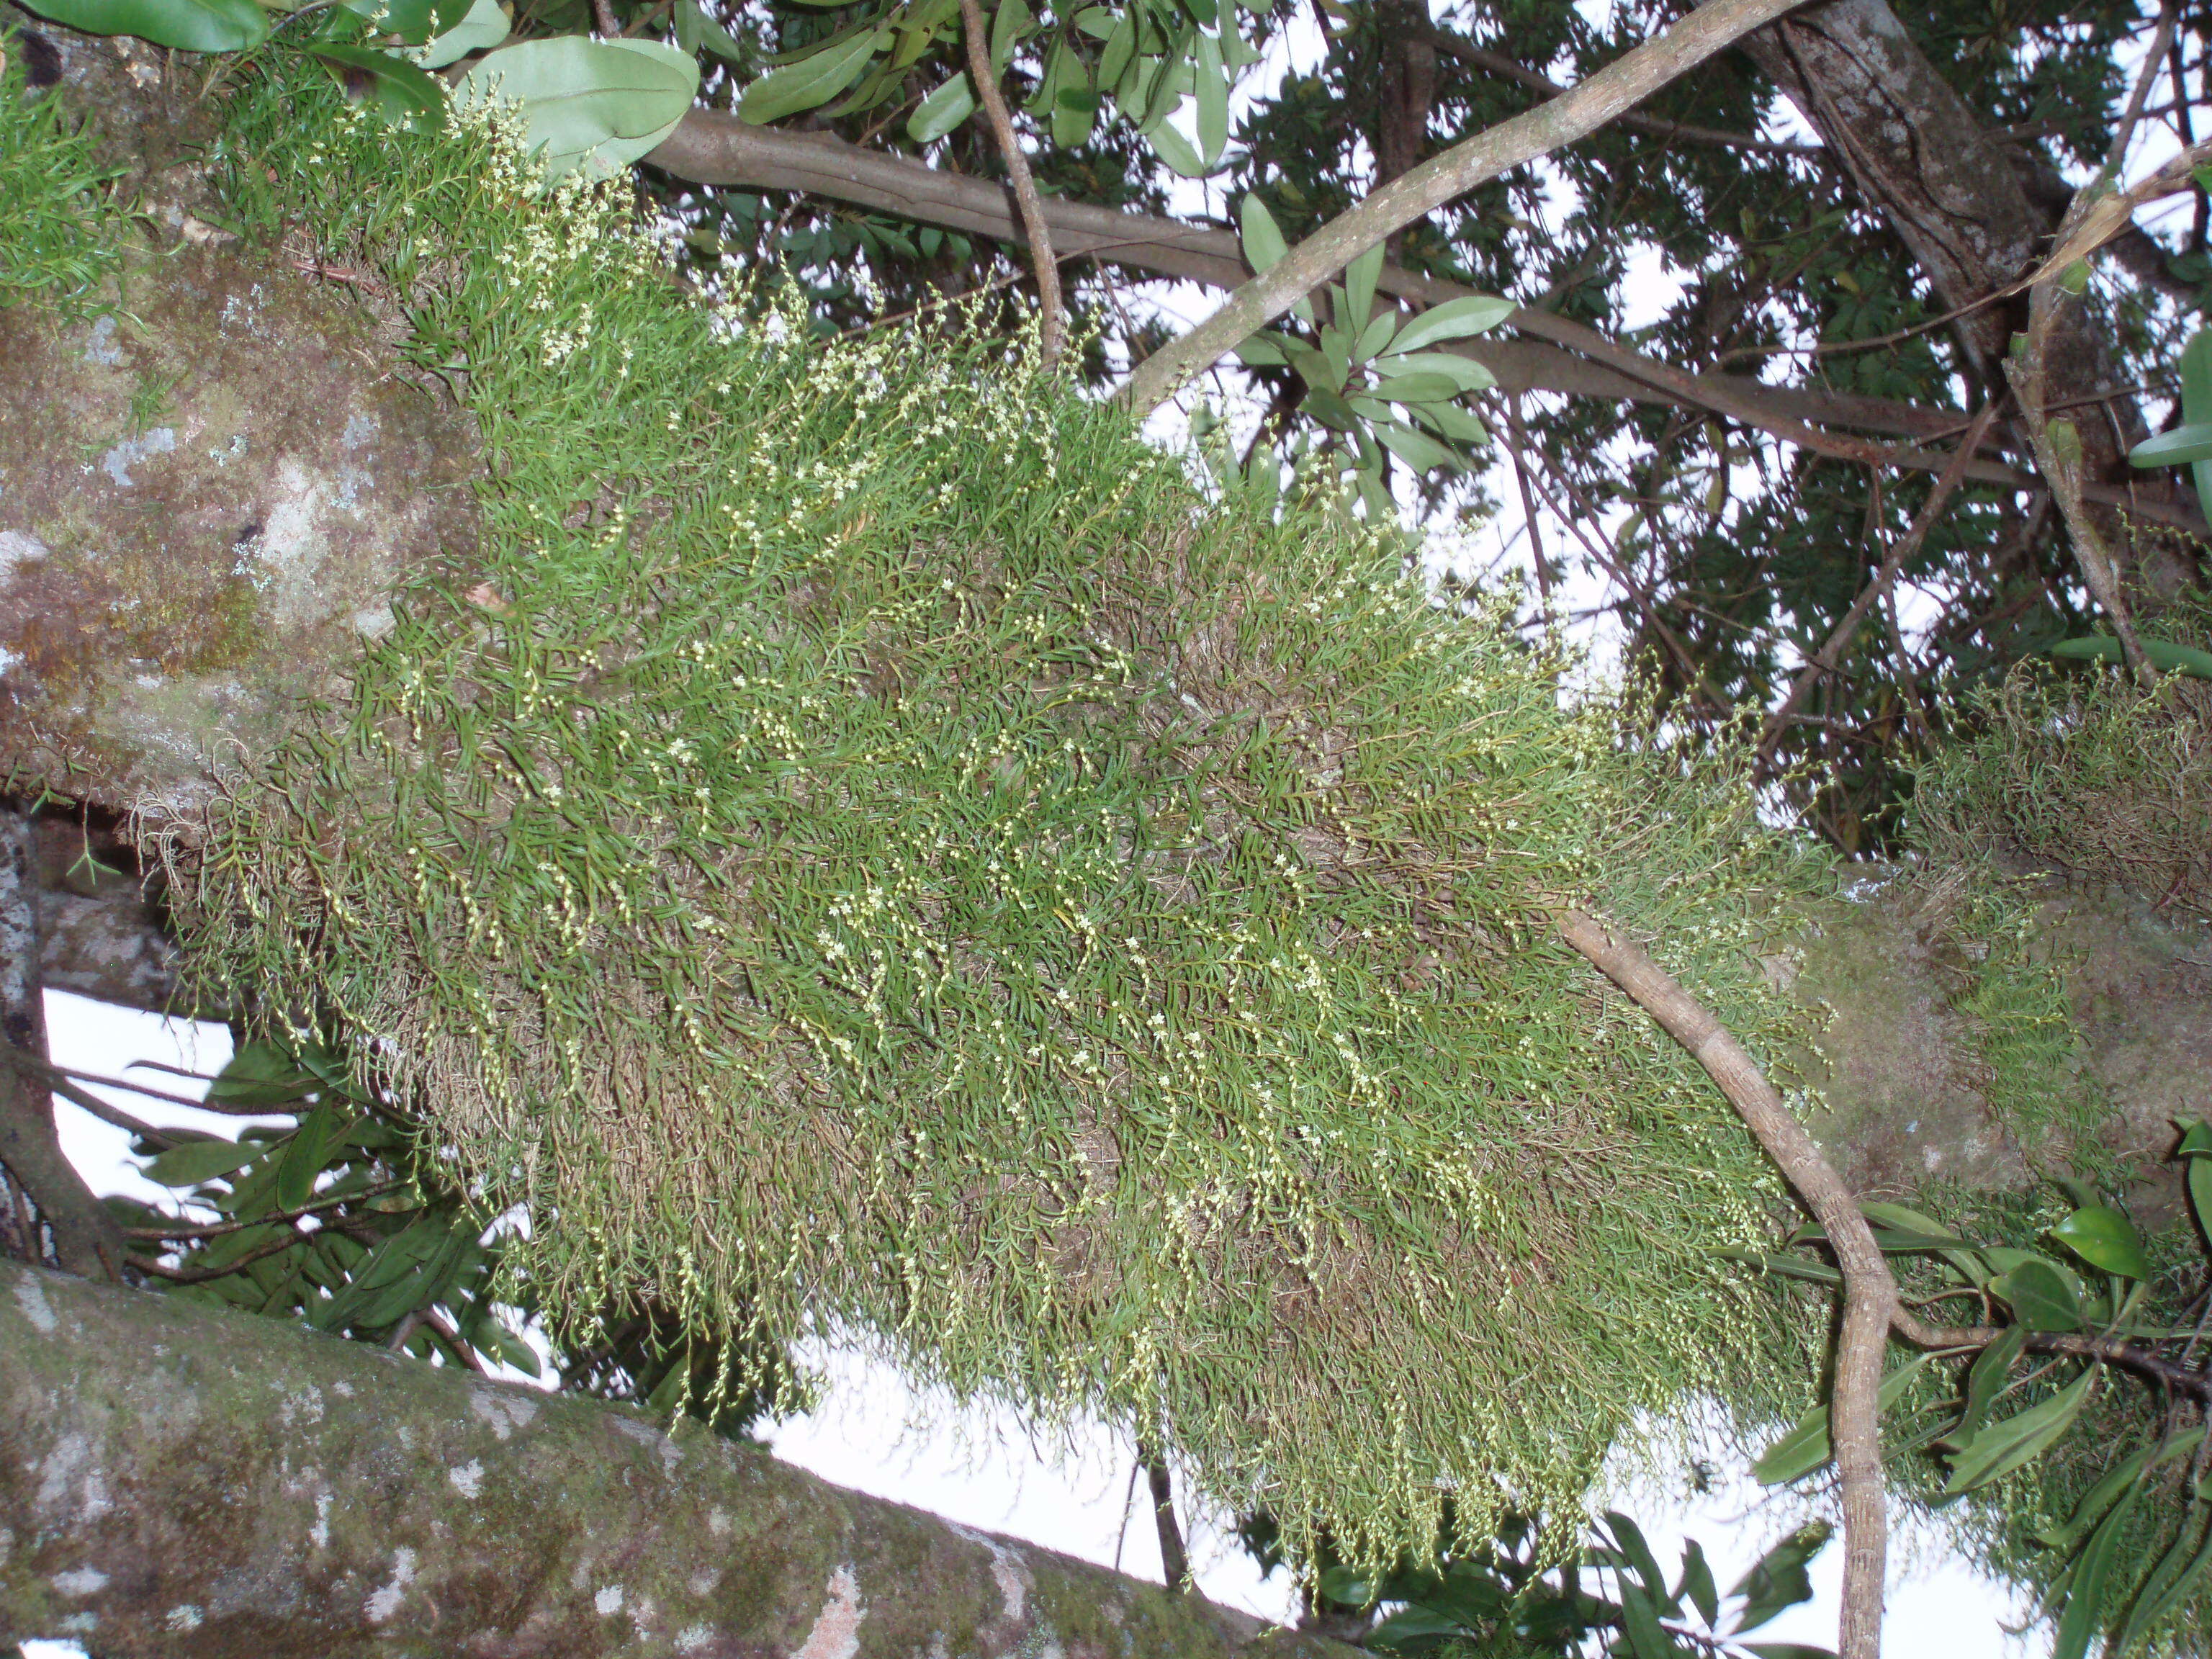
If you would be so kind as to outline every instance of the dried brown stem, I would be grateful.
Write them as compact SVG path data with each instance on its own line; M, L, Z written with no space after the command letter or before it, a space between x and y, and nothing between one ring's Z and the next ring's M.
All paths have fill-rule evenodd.
M1056 368L1060 356L1064 327L1061 294L1057 262L1044 210L1000 88L978 0L960 0L970 78L1005 163L1021 219L1038 286L1041 316L1041 361L1048 373Z
M1886 1569L1887 1528L1878 1416L1883 1355L1890 1327L1899 1312L1896 1283L1853 1194L1743 1047L1718 1020L1635 943L1577 909L1558 910L1554 922L1567 942L1655 1019L1702 1066L1826 1232L1844 1277L1844 1315L1836 1363L1830 1427L1840 1478L1845 1553L1838 1659L1879 1659Z

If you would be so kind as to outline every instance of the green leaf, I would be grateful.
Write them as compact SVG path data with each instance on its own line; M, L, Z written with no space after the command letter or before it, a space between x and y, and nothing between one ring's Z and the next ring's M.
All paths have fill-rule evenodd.
M1766 1449L1752 1468L1753 1476L1764 1485L1777 1485L1799 1478L1826 1465L1832 1455L1829 1428L1831 1408L1826 1401L1809 1409L1792 1429ZM1892 1407L1919 1370L1933 1360L1933 1354L1923 1354L1887 1374L1878 1393L1878 1410L1886 1411Z
M1985 1425L1952 1458L1953 1474L1944 1490L1945 1497L1956 1497L1993 1482L2037 1457L2066 1431L2087 1401L2099 1374L2093 1365L2064 1389L2024 1412Z
M1097 84L1103 92L1118 92L1135 59L1138 37L1137 7L1133 4L1126 6L1115 23L1102 50L1097 71Z
M1395 342L1389 355L1389 371L1395 374L1425 373L1443 374L1454 379L1461 393L1474 393L1492 388L1497 383L1489 368L1468 357L1449 352L1401 353Z
M401 131L430 131L442 126L446 110L445 87L425 70L386 50L329 42L309 42L307 49L331 69L334 77L350 92L364 91L384 123Z
M447 66L471 52L495 47L506 39L512 27L508 15L495 0L475 0L459 22L433 38L413 59L423 70L434 70ZM684 0L678 9L679 37L683 31L682 17L686 11L704 20L696 0ZM717 27L713 33L723 33Z
M1712 1252L1718 1256L1743 1262L1774 1274L1831 1285L1839 1285L1844 1282L1841 1272L1826 1264L1738 1247L1724 1247Z
M1366 346L1366 335L1372 321L1376 285L1383 264L1385 249L1380 241L1351 261L1344 270L1344 315L1340 320L1344 327L1358 339L1364 350ZM1379 342L1365 356L1382 348ZM1396 331L1394 318L1392 332Z
M2049 1236L2061 1243L2090 1265L2109 1273L2139 1281L2148 1280L2152 1274L2138 1231L2124 1214L2110 1206L2101 1205L2077 1209L2049 1231Z
M526 142L554 179L580 169L611 173L639 160L671 133L690 107L699 82L699 64L689 56L661 43L635 40L594 40L568 36L525 41L489 54L468 70L456 95L465 103L494 99L518 103L526 123Z
M291 1212L306 1205L313 1193L316 1180L327 1167L332 1153L343 1146L346 1127L336 1108L322 1103L309 1113L289 1139L279 1164L274 1191L274 1207L280 1211Z
M1239 360L1249 367L1285 367L1289 362L1275 337L1265 333L1258 333L1249 337L1235 349Z
M1273 341L1311 389L1334 393L1343 391L1345 378L1335 360L1325 352L1308 343L1285 336L1274 336Z
M1386 1650L1401 1645L1410 1638L1449 1637L1464 1633L1461 1621L1448 1613L1417 1604L1407 1606L1376 1624L1364 1638L1368 1644Z
M916 143L929 143L945 136L966 122L978 106L967 73L958 72L925 97L908 118L908 133Z
M1218 163L1225 149L1229 134L1229 82L1217 37L1201 33L1196 40L1195 54L1196 131L1204 166L1209 169Z
M2179 672L2212 680L2212 653L2162 640L2138 639L2147 662L2162 672ZM2048 648L2051 655L2081 660L2096 659L2119 664L2124 657L2118 640L2109 635L2092 635L2059 641Z
M1636 1659L1678 1659L1681 1650L1661 1625L1653 1598L1638 1585L1626 1582L1621 1584L1620 1605L1623 1628Z
M2212 330L2196 330L2180 353L2178 363L2181 382L2182 417L2185 425L2212 426ZM2212 461L2200 460L2194 464L2191 473L2200 503L2208 518L2212 518Z
M1981 1428L1992 1402L2003 1389L2012 1368L2024 1349L2027 1331L2024 1325L2010 1324L1977 1355L1969 1372L1960 1418L1940 1443L1954 1451L1966 1444Z
M775 70L748 87L738 103L736 112L740 119L753 125L763 125L825 104L842 92L862 74L881 42L881 31L863 29L811 56Z
M1352 360L1358 363L1364 363L1386 347L1396 331L1399 318L1393 310L1386 309L1375 313L1359 333L1352 352Z
M994 74L1003 76L1018 43L1033 31L1034 18L1025 0L1001 0L994 15L989 46Z
M1261 198L1255 192L1248 192L1239 204L1238 213L1242 246L1247 263L1255 273L1264 272L1280 261L1288 252L1286 241Z
M1472 336L1495 326L1516 308L1513 301L1492 296L1469 295L1421 313L1401 330L1388 354L1395 356L1443 341Z
M2192 1504L2174 1538L2142 1584L2126 1623L2107 1651L2120 1654L2133 1653L2138 1642L2164 1620L2191 1593L2197 1581L2212 1564L2212 1530L2205 1530L2200 1543L2192 1544L2192 1538L2204 1525L2207 1513L2203 1501Z
M2194 1449L2205 1437L2202 1427L2165 1437L2141 1449L2113 1468L2086 1493L2067 1522L2042 1528L2033 1534L2038 1542L2056 1552L2069 1552L2120 1497L2149 1470Z
M675 0L672 15L678 48L695 57L702 49L739 68L748 66L750 59L739 41L706 12L700 0ZM480 9L489 0L477 0Z
M1054 143L1065 149L1073 149L1089 141L1102 101L1098 94L1085 86L1063 86L1056 95L1051 115L1051 129Z
M2129 464L2138 468L2164 467L2212 460L2212 424L2185 423L2138 444L2129 452Z
M1875 1225L1899 1232L1917 1234L1930 1242L1954 1245L1965 1243L1957 1234L1926 1215L1901 1205L1876 1201L1863 1201L1859 1206L1863 1215Z
M1377 377L1372 388L1373 395L1387 401L1407 404L1447 403L1460 395L1458 386L1450 376L1415 372L1407 374L1385 374Z
M2212 1153L2212 1127L2200 1121L2187 1125L2173 1154L2176 1158L2189 1158Z
M27 9L54 21L93 35L132 35L156 45L194 52L214 52L244 50L260 44L271 32L267 15L252 0L27 0Z
M422 44L463 21L466 9L464 0L339 0L340 6L366 19L378 33L392 35L408 44Z
M2212 1239L2212 1159L2191 1158L2185 1180L2191 1210L2206 1237Z
M1177 129L1164 121L1145 134L1160 160L1180 176L1194 179L1206 176L1210 166Z
M1710 1629L1718 1624L1719 1595L1708 1562L1698 1540L1692 1540L1686 1542L1681 1577L1674 1596L1678 1604L1686 1596Z
M1813 1593L1807 1566L1828 1542L1832 1531L1826 1522L1814 1522L1783 1540L1759 1560L1732 1589L1729 1594L1747 1598L1735 1630L1740 1634L1765 1624L1788 1608L1810 1600Z
M2051 1650L2051 1659L2086 1659L2089 1643L2104 1620L2104 1601L2109 1574L2125 1522L2142 1489L2140 1480L2128 1486L2126 1492L2094 1533L2075 1565L2071 1584Z
M265 1143L243 1143L227 1140L186 1141L160 1154L144 1168L144 1176L156 1183L174 1188L190 1187L233 1172L269 1151Z
M1318 1580L1316 1587L1322 1596L1342 1606L1355 1608L1364 1607L1375 1600L1374 1584L1366 1575L1351 1566L1338 1565L1324 1569Z
M1335 393L1321 387L1310 387L1300 406L1322 423L1340 432L1357 433L1364 430L1362 422L1346 403Z
M2069 1332L2078 1330L2083 1321L2076 1288L2052 1265L2031 1259L1990 1282L1990 1291L2010 1306L2017 1321L2028 1330L2041 1332Z
M1437 470L1460 471L1463 465L1460 457L1448 447L1436 440L1395 422L1376 422L1372 427L1376 439L1401 460L1419 472Z
M1436 430L1449 441L1470 447L1486 447L1491 437L1480 420L1455 403L1445 402L1415 405L1410 410L1414 419Z
M227 1106L279 1109L300 1104L306 1096L319 1090L319 1080L300 1066L292 1053L271 1042L258 1042L239 1048L208 1089L207 1100Z
M1102 42L1110 39L1118 25L1118 15L1111 7L1101 5L1092 5L1078 13L1072 21L1078 30Z
M1632 1518L1617 1511L1608 1511L1603 1518L1613 1540L1621 1555L1629 1562L1648 1591L1660 1613L1670 1616L1679 1613L1679 1602L1667 1593L1666 1580L1639 1527Z

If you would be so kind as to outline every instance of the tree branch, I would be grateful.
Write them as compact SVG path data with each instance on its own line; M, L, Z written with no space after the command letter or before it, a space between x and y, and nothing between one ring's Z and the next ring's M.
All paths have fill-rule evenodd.
M1838 1659L1879 1659L1887 1529L1879 1426L1879 1389L1888 1330L1899 1313L1896 1283L1853 1194L1741 1045L1717 1018L1636 944L1578 910L1564 909L1553 918L1564 939L1679 1041L1707 1073L1826 1232L1844 1276L1844 1315L1835 1370L1830 1429L1840 1478L1846 1553Z
M1051 237L1031 173L999 86L978 0L960 0L969 76L999 147L1020 212L1038 285L1041 312L1041 361L1048 374L1057 369L1064 325L1059 274Z
M1743 36L1786 14L1801 0L1711 0L1709 3L1559 96L1458 144L1370 193L1359 204L1322 227L1267 270L1238 288L1211 317L1138 365L1119 396L1139 416L1150 413L1236 346L1389 234L1480 185L1595 130Z
M548 1395L312 1333L291 1322L0 1266L0 1505L15 1541L0 1563L0 1641L83 1634L104 1654L252 1653L258 1659L320 1659L337 1653L553 1654L576 1659L647 1651L732 1659L757 1654L949 1651L985 1659L1106 1645L1152 1659L1351 1659L1344 1649L1103 1569L830 1486L755 1448L681 1420L672 1436L643 1412L572 1395Z

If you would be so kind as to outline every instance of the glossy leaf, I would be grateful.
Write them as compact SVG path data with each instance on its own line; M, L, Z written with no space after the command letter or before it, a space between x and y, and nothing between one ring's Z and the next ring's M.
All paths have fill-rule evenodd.
M1229 133L1229 83L1218 40L1211 34L1200 33L1196 40L1194 57L1195 70L1196 128L1199 152L1205 167L1210 169L1218 163L1225 149Z
M1364 363L1386 348L1395 333L1400 319L1394 311L1385 309L1375 313L1359 333L1353 346L1352 359L1356 363Z
M292 1054L273 1043L258 1041L238 1049L209 1087L207 1099L225 1106L280 1109L299 1105L306 1096L319 1088L319 1079L301 1066Z
M2050 1230L2050 1237L2064 1244L2084 1261L2106 1273L2140 1281L2152 1275L2138 1231L2118 1210L2102 1205L2079 1208Z
M1376 1598L1374 1582L1366 1575L1348 1565L1336 1565L1324 1570L1317 1580L1317 1588L1322 1596L1346 1607L1357 1608L1369 1606Z
M1437 431L1449 441L1472 447L1486 447L1490 441L1490 435L1480 419L1455 402L1441 402L1413 405L1410 412L1416 420Z
M260 44L270 33L267 14L251 0L27 0L27 9L60 24L94 35L131 35L156 45L203 52L241 51Z
M2195 1449L2205 1437L2202 1427L2167 1437L2142 1448L2114 1467L2086 1493L2068 1521L2039 1529L2033 1536L2047 1548L2061 1552L2070 1551L2110 1509L2147 1471Z
M1236 356L1248 367L1287 367L1288 360L1275 338L1267 334L1255 334L1249 337L1236 348Z
M993 17L989 48L994 74L1003 76L1018 42L1032 32L1034 18L1025 0L1001 0Z
M550 178L581 169L610 172L628 166L657 146L690 110L700 79L696 60L664 44L635 40L594 40L568 36L526 41L491 53L470 68L456 95L465 101L494 99L517 103L524 118L527 146L541 156Z
M1364 431L1363 424L1345 400L1336 394L1323 388L1315 387L1310 389L1300 406L1322 423L1340 432L1353 433Z
M863 29L811 56L775 70L750 85L738 100L736 112L740 120L761 125L825 104L848 88L863 73L881 42L881 31Z
M2181 413L2185 425L2212 426L2212 330L2196 330L2179 355L2177 365L2181 382ZM2203 511L2212 519L2212 461L2198 460L2192 465L2192 478Z
M1255 273L1266 271L1287 255L1287 242L1261 198L1255 192L1248 192L1239 203L1238 216L1243 250L1247 263Z
M1458 386L1449 376L1415 372L1408 374L1387 374L1376 379L1372 394L1387 401L1408 404L1427 404L1449 401L1460 394Z
M1057 92L1051 114L1051 128L1054 143L1064 149L1073 149L1089 141L1101 104L1099 95L1086 86L1064 86Z
M1180 176L1194 179L1206 176L1210 166L1188 139L1171 125L1163 122L1146 133L1146 137L1162 161Z
M1826 1401L1809 1409L1792 1429L1766 1449L1753 1467L1752 1474L1763 1485L1776 1485L1794 1480L1825 1466L1832 1455L1829 1428L1831 1407ZM1878 1409L1885 1411L1893 1407L1920 1370L1932 1361L1933 1356L1923 1353L1887 1374L1878 1393Z
M2199 1121L2187 1125L2172 1155L2178 1158L2190 1158L2212 1153L2212 1126Z
M495 0L476 0L459 22L431 40L413 59L423 70L442 69L474 52L494 48L507 38L512 27L508 15ZM687 11L704 21L697 0L683 0L677 11L679 40L684 30L684 17ZM718 27L713 27L714 33L721 33Z
M2128 453L2130 465L2138 468L2172 466L2212 460L2212 424L2185 423L2136 445Z
M286 1212L295 1211L307 1204L331 1156L343 1145L345 1126L335 1107L325 1103L309 1113L289 1139L278 1165L273 1196L275 1208Z
M1759 1627L1789 1608L1810 1600L1814 1592L1808 1570L1809 1563L1825 1547L1832 1533L1826 1523L1816 1522L1799 1529L1773 1547L1735 1585L1729 1593L1747 1599L1735 1628L1738 1634Z
M1494 327L1517 307L1512 301L1485 295L1471 295L1447 302L1421 313L1403 327L1388 355L1402 355L1443 341L1472 336Z
M1694 1540L1686 1542L1681 1577L1676 1594L1677 1602L1685 1598L1694 1607L1709 1628L1717 1625L1719 1615L1719 1595L1711 1571L1700 1543Z
M1488 368L1471 358L1449 352L1401 353L1394 341L1388 368L1394 374L1419 373L1443 374L1454 380L1461 393L1474 393L1491 389L1498 383Z
M925 97L908 118L908 135L918 143L928 143L945 136L964 124L977 108L977 101L966 71L958 72Z
M2010 1324L1978 1354L1970 1368L1960 1418L1941 1443L1954 1449L1964 1447L1979 1431L1986 1419L1990 1407L2002 1390L2009 1376L2012 1367L2024 1350L2027 1330L2023 1325Z
M2073 1332L2082 1325L2082 1313L2076 1289L2058 1269L2043 1261L2027 1260L1990 1282L1990 1291L2010 1306L2017 1321L2028 1330L2041 1332Z
M1653 1604L1660 1613L1671 1617L1679 1611L1679 1603L1667 1592L1665 1578L1639 1527L1632 1519L1618 1511L1608 1511L1604 1518L1607 1531L1621 1555L1629 1562L1653 1599Z
M1861 1202L1860 1210L1872 1224L1899 1233L1915 1234L1934 1243L1958 1245L1965 1242L1955 1232L1923 1213L1899 1204L1870 1200Z
M1344 326L1363 338L1373 312L1377 283L1384 264L1385 248L1380 241L1352 260L1344 270L1343 281L1345 312Z
M707 13L699 0L676 0L672 15L679 49L695 56L702 50L742 68L749 64L749 57L739 42L726 29ZM477 0L481 8L488 0Z
M1419 473L1437 470L1457 471L1464 465L1460 457L1443 443L1397 422L1385 421L1373 423L1374 436L1391 453Z
M2109 1577L2126 1521L2143 1488L2139 1480L2132 1483L2097 1528L2074 1567L2070 1586L2054 1639L2051 1659L2086 1659L2089 1644L2105 1620L2105 1599Z
M2188 1164L2185 1182L2191 1210L2201 1229L2208 1238L2212 1238L2212 1159L2191 1158Z
M185 1142L163 1152L143 1169L147 1178L159 1184L174 1188L191 1187L236 1171L270 1149L265 1143L212 1140Z
M2026 1411L1984 1425L1952 1459L1953 1474L1944 1490L1945 1497L1955 1497L1984 1486L2032 1462L2067 1431L2086 1402L2098 1378L2094 1366L2061 1391Z
M1634 1659L1679 1659L1682 1650L1662 1626L1653 1598L1635 1583L1624 1582L1621 1586L1620 1606L1623 1628Z
M361 94L387 125L403 131L432 131L443 125L447 102L445 87L427 71L386 50L329 42L312 42L307 49L325 64L349 94Z

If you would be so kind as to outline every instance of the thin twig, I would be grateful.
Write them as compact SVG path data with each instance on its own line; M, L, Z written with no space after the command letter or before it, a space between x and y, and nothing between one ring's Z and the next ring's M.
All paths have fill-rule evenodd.
M1163 1457L1146 1443L1139 1440L1137 1448L1138 1458L1147 1476L1162 1559L1164 1583L1170 1591L1180 1592L1191 1589L1190 1570L1186 1548L1174 1510L1170 1475Z
M1057 368L1063 336L1062 301L1057 263L1042 203L999 87L978 0L960 0L971 80L1002 155L1023 222L1038 286L1041 313L1040 356L1042 366L1048 374Z
M1815 684L1835 669L1870 609L1889 591L1905 562L1917 551L1948 504L1995 416L2001 400L1992 397L1975 417L1907 532L1893 543L1872 580L1860 592L1825 643L1797 676L1781 704L1766 718L1758 747L1757 763L1763 768L1770 763L1784 731Z

